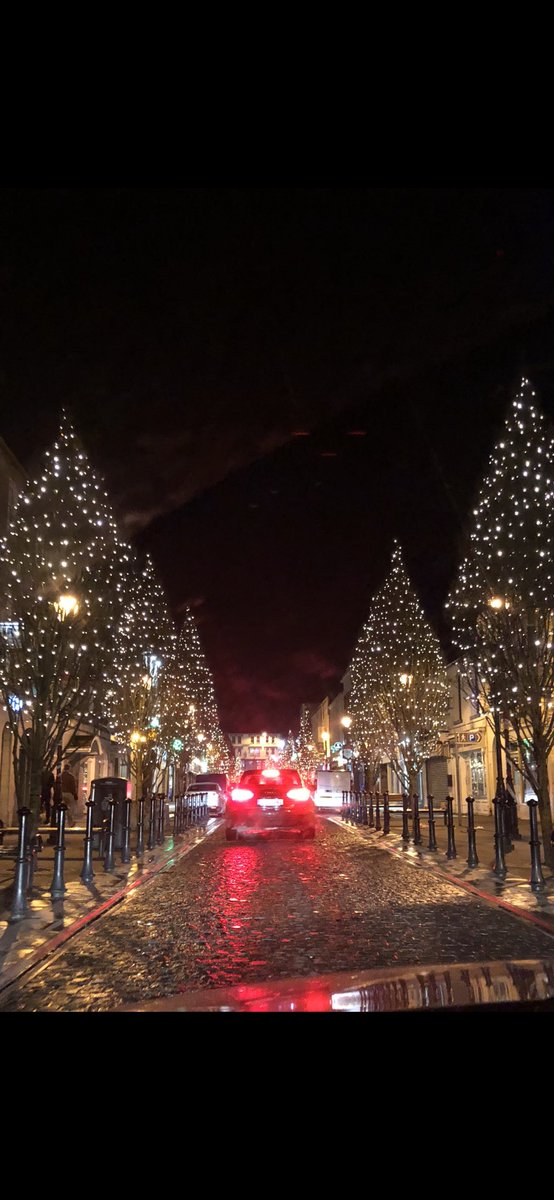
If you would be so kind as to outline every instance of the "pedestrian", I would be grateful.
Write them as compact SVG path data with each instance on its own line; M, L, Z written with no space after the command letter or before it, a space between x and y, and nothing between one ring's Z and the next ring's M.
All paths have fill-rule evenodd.
M55 786L55 780L54 775L51 769L46 769L42 771L41 782L41 793L40 797L41 805L41 813L44 812L44 819L46 824L49 824L52 804L52 797Z
M74 825L76 821L77 807L77 789L75 776L71 770L69 762L65 762L61 777L61 784L62 800L67 806L67 825L70 827Z

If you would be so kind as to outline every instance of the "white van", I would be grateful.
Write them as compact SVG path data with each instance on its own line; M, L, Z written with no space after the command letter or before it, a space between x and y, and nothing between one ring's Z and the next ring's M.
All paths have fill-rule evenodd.
M316 770L316 786L314 794L314 799L316 810L341 810L343 803L343 791L350 792L352 776L349 770Z

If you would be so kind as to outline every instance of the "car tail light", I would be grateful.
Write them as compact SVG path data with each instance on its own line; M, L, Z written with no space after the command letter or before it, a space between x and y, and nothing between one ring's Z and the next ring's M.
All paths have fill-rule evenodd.
M302 787L296 787L298 788L293 788L287 792L287 797L292 800L301 801L307 801L310 797L310 793L309 789Z
M249 800L253 798L254 794L251 790L243 788L238 787L238 788L233 789L231 795L233 800L240 802Z
M262 776L266 778L275 779L280 778L280 773L278 769L272 768L267 768L262 771Z

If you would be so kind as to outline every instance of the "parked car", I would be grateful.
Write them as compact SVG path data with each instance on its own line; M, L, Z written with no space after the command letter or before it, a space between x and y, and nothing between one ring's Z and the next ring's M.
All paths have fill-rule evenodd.
M226 812L226 839L233 842L239 836L274 830L297 832L300 837L314 838L316 831L315 807L312 792L304 785L298 771L290 769L267 768L261 771L246 771L241 777L239 786L232 789Z
M227 794L220 784L213 782L198 782L198 781L188 786L186 796L191 796L205 794L208 810L211 815L223 815L226 809L227 801Z

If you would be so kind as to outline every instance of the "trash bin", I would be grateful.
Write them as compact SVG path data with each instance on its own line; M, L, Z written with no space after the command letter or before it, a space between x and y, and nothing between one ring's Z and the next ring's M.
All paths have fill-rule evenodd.
M125 816L125 804L128 783L127 779L116 777L104 777L93 780L91 786L91 798L94 802L93 813L93 827L100 827L109 817L109 802L111 796L116 802L114 828L114 850L120 850L123 845L123 831ZM93 839L93 849L96 853L100 848L100 833L95 833Z

